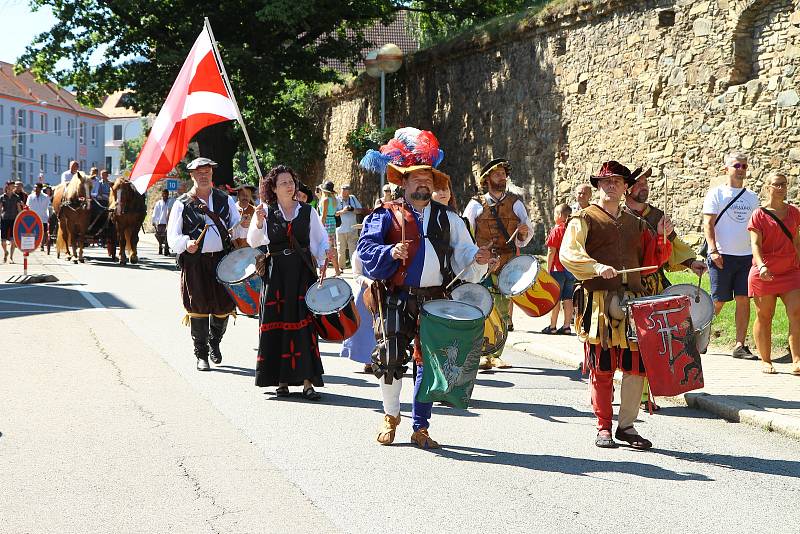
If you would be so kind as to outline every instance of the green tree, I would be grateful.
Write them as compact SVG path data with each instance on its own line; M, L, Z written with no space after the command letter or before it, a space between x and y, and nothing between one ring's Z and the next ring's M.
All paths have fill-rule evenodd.
M123 88L133 89L133 107L144 113L158 112L190 48L202 28L204 16L210 19L229 77L254 144L273 159L303 168L320 148L320 135L312 129L313 98L317 84L340 81L340 74L326 67L326 60L337 59L354 66L362 50L370 45L363 37L363 29L379 20L387 24L398 10L409 8L409 2L392 0L130 0L30 0L33 9L49 5L57 21L51 29L35 37L18 62L18 69L30 69L35 75L75 89L82 104L97 105L104 95ZM216 176L224 183L232 183L232 162L243 137L230 122L206 128L196 138L202 154L220 162ZM413 7L452 15L458 19L488 15L493 2L420 0Z

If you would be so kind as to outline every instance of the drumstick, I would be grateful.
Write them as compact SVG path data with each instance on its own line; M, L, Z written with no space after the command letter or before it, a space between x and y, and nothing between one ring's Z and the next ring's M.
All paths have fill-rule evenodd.
M472 262L471 262L460 271L449 284L445 287L445 291L447 291L466 271L475 261L474 259Z
M519 231L520 227L516 227L518 228L515 230L507 241L506 244L510 244L512 242Z
M645 266L643 267L626 269L618 270L616 271L618 275L621 274L632 273L639 272L647 270L655 269L659 266Z
M663 227L662 231L663 235L663 245L665 246L667 241L666 230L666 222L668 211L668 182L667 175L668 174L664 173L664 204Z
M401 204L402 211L401 224L401 242L405 243L405 214L406 216L405 209L405 203ZM406 262L405 263L405 259L402 260L402 265L405 266Z
M201 233L195 241L195 244L198 244L200 242L210 226L211 225L205 225L205 227L202 231Z
M328 258L326 257L323 267L321 276L320 277L318 284L318 288L321 288L327 272L327 269L329 262Z

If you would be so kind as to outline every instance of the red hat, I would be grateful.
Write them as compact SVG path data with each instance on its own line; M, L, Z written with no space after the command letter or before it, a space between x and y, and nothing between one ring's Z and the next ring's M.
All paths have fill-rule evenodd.
M599 179L613 176L622 177L625 183L628 187L632 186L635 182L642 170L640 167L631 172L628 168L616 161L611 160L604 163L603 164L598 174L590 176L590 181L593 187L597 188Z

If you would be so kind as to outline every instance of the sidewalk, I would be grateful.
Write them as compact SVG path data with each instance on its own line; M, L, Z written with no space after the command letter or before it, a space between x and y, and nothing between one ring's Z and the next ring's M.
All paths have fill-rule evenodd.
M712 346L702 358L705 387L701 390L666 399L672 402L711 412L730 421L745 423L792 437L800 440L800 378L790 374L791 363L773 363L779 374L767 375L760 372L760 362L735 359L725 352L725 348ZM541 318L530 318L516 308L513 315L515 330L509 333L507 345L569 366L580 367L583 360L582 346L576 336L552 335L540 334L541 330L549 324L549 315ZM559 325L563 324L563 317L559 317Z

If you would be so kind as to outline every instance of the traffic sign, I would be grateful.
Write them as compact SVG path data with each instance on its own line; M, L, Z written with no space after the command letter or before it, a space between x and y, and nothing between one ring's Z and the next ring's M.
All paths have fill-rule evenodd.
M167 179L166 181L165 179L166 185L166 189L169 191L177 191L178 189L178 180L174 179Z
M42 242L44 231L42 222L38 215L33 211L29 209L23 209L17 216L14 222L13 229L13 239L16 247L25 253L35 250Z

